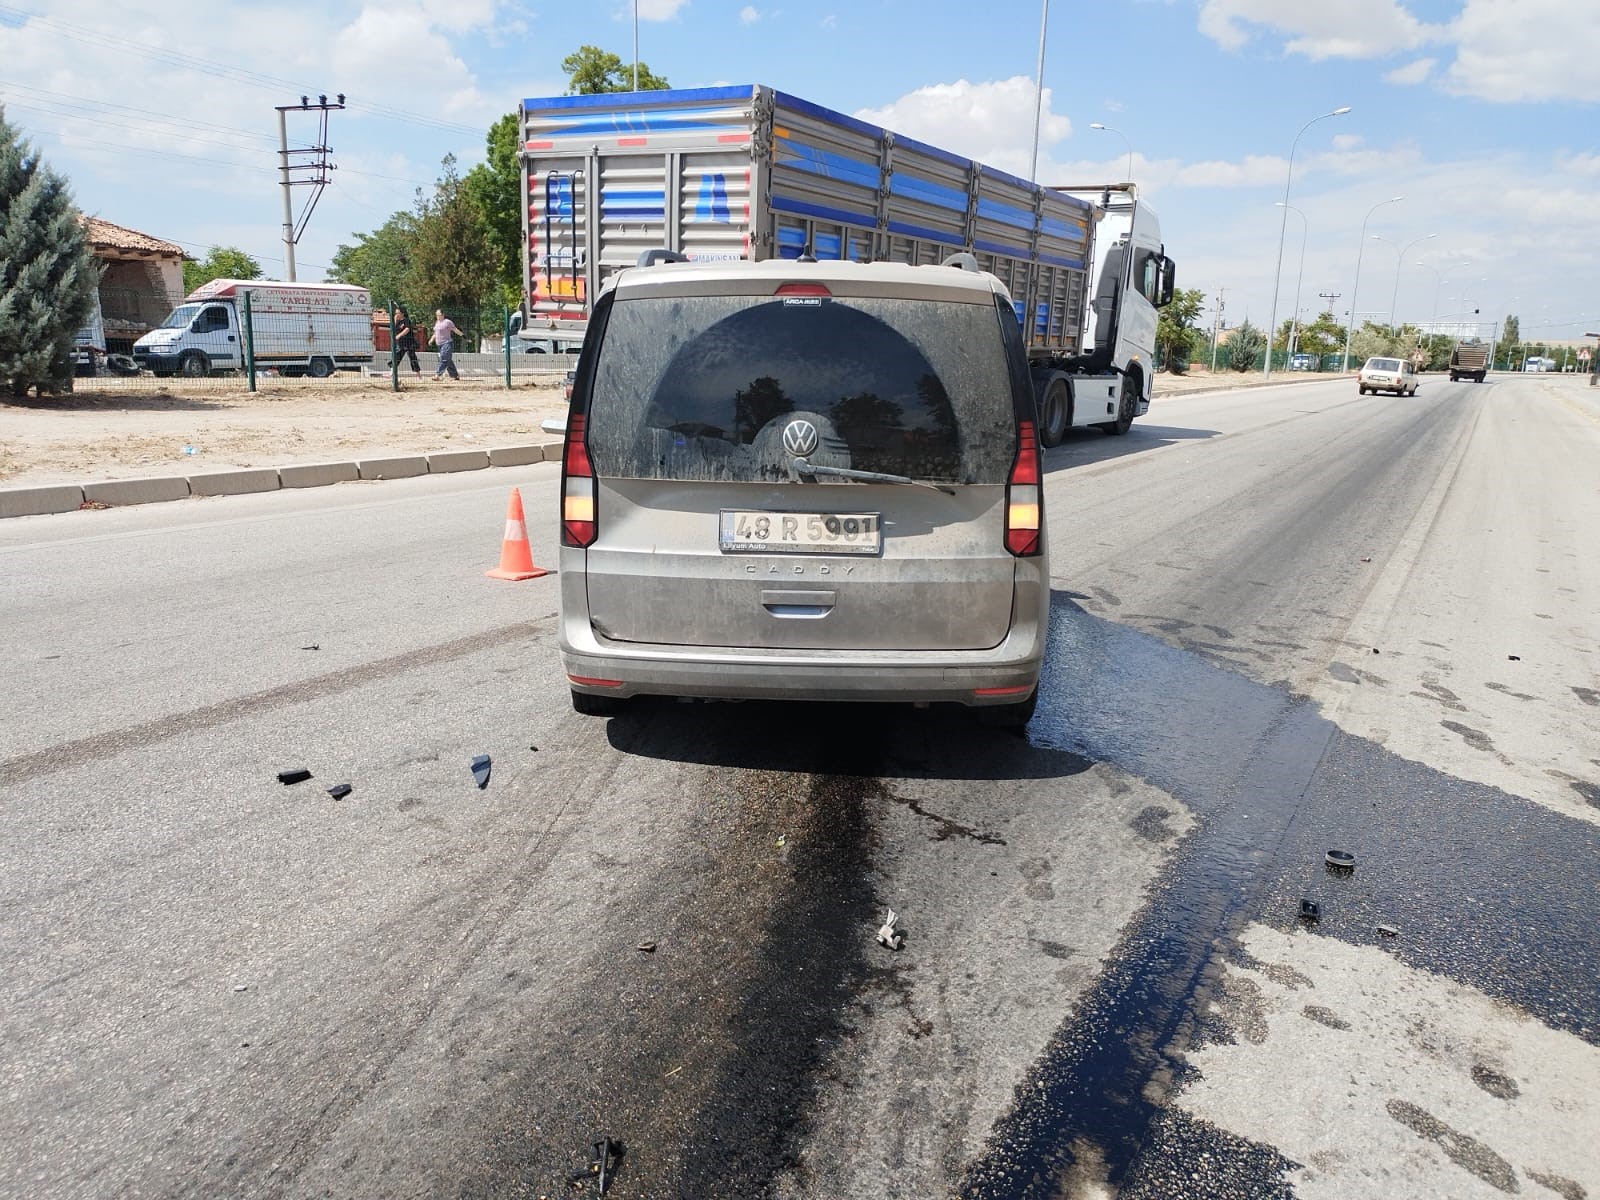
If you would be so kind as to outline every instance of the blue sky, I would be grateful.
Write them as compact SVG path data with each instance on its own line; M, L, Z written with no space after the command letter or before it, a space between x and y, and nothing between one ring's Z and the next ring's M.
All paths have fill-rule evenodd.
M1226 320L1265 323L1272 300L1288 150L1302 124L1343 105L1351 113L1311 124L1297 144L1278 305L1280 320L1293 309L1305 214L1301 311L1349 308L1360 249L1359 315L1420 321L1481 309L1485 323L1515 311L1526 335L1570 337L1600 326L1594 247L1600 243L1600 28L1591 0L1052 0L1046 51L1039 179L1054 183L1097 182L1132 174L1159 212L1181 285L1224 297ZM632 0L235 3L199 8L145 0L0 0L0 101L93 214L181 244L198 256L216 242L246 248L273 277L282 274L275 104L344 91L353 108L333 115L329 137L338 169L297 250L301 278L316 278L338 244L375 227L433 179L446 152L468 165L482 157L482 130L524 97L562 92L561 58L586 42L632 60ZM1030 166L1041 0L822 0L805 4L735 0L638 0L640 57L677 87L760 82L1025 175ZM304 116L291 123L291 144L306 144L315 131Z

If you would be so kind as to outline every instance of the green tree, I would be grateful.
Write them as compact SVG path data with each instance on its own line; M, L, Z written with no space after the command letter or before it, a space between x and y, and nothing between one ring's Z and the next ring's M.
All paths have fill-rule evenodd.
M395 213L377 230L370 234L357 234L355 243L339 245L333 254L328 276L331 281L354 284L369 289L374 306L383 307L393 303L409 303L412 260L418 237L419 216L416 212L401 211Z
M498 259L479 210L463 188L454 155L446 155L432 197L419 196L417 234L411 257L411 270L404 293L416 315L440 307L471 337L481 334L480 314L484 306L496 304L498 287Z
M1175 289L1171 303L1159 310L1156 334L1156 349L1168 372L1182 375L1186 370L1199 333L1193 327L1204 308L1204 295L1201 289Z
M1235 371L1244 372L1254 368L1266 347L1266 337L1264 333L1252 325L1246 320L1233 330L1226 344L1230 355L1230 364Z
M634 90L632 64L623 62L618 56L591 45L585 45L562 60L561 70L569 76L568 95L626 92ZM665 90L670 86L665 78L654 75L641 60L638 71L639 90Z
M462 190L478 210L496 257L498 277L505 304L519 307L523 288L522 267L521 165L518 158L519 144L518 113L510 113L497 120L486 136L486 162L475 165L462 180Z
M1507 315L1503 323L1501 334L1501 341L1507 345L1513 346L1520 343L1520 322L1517 315Z
M183 264L183 286L186 295L204 284L216 279L231 279L250 280L262 278L262 269L258 261L242 250L235 247L212 246L205 259L197 261L186 260Z
M89 250L65 179L49 168L7 119L0 105L0 381L15 398L25 396L31 387L41 394L72 390L72 348L76 332L92 316L99 270Z

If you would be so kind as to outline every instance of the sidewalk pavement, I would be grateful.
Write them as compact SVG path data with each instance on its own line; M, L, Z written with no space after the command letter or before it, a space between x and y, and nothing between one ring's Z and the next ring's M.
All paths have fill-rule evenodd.
M249 468L179 476L149 477L0 489L0 518L46 514L184 499L194 496L219 496L321 486L344 482L404 478L560 460L562 441L554 440L484 449L457 450L283 466L275 468Z

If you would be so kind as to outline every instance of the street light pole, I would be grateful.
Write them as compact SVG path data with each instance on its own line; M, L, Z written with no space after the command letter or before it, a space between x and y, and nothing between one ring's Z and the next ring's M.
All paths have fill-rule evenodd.
M1270 377L1272 353L1271 346L1272 334L1275 329L1283 250L1292 177L1293 160L1299 139L1310 126L1321 120L1346 114L1352 110L1349 106L1343 106L1332 111L1313 118L1302 126L1293 140L1287 166L1285 190L1283 201L1285 208L1280 224L1280 234L1275 272L1273 298L1268 327L1268 341L1263 368L1263 377Z
M1037 178L1038 172L1037 168L1042 110L1042 78L1045 56L1049 0L1043 0L1042 6L1036 81L1036 106L1032 150L1032 164L1029 178L1030 182Z
M1350 347L1359 291L1359 281L1364 244L1367 239L1365 230L1373 212L1384 205L1402 201L1404 196L1397 196L1376 204L1369 209L1362 224L1351 304L1346 333L1341 371L1348 372Z
M638 15L639 7L638 0L634 0L632 8L633 24L633 92L639 92L639 58L638 35Z
M1133 152L1130 139L1122 131L1098 122L1090 125L1091 129L1115 133L1123 138L1128 151L1127 180L1132 183Z
M1411 247L1423 241L1435 238L1439 235L1435 233L1414 240L1400 249L1397 263L1394 287L1392 293L1389 327L1395 330L1395 320L1399 280L1405 254L1409 251Z
M1278 205L1290 209L1298 214L1302 222L1302 245L1300 254L1290 334L1286 343L1286 352L1290 355L1294 354L1298 328L1298 318L1301 286L1308 229L1308 221L1303 211L1292 205L1282 205L1280 201ZM1269 331L1269 341L1268 352L1270 357L1272 339L1276 331Z

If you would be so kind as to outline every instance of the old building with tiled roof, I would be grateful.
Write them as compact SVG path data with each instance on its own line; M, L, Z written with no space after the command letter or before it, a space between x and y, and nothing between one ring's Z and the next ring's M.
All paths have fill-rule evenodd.
M99 292L105 330L106 348L113 353L131 353L133 341L160 324L183 296L182 264L186 256L180 246L96 217L80 216L88 244L102 268Z

